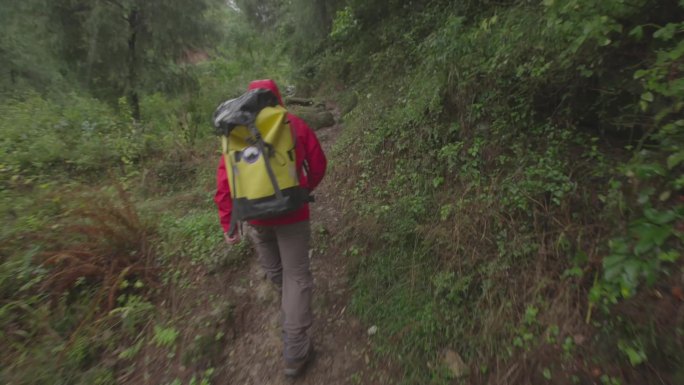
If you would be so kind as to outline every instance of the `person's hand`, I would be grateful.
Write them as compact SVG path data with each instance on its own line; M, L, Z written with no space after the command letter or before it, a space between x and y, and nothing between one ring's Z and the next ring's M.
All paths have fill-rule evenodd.
M236 232L236 234L232 236L231 236L226 232L224 232L224 237L226 244L230 245L234 245L240 242L240 237L239 233Z

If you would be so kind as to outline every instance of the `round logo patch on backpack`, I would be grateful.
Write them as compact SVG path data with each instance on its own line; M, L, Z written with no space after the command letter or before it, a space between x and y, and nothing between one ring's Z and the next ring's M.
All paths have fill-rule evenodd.
M246 148L243 152L242 157L246 163L251 164L255 163L259 158L260 154L260 150L256 147L255 146L251 146Z

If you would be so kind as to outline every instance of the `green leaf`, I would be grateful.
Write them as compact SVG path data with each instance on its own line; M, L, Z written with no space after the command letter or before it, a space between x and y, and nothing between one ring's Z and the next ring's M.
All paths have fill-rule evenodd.
M634 294L634 287L631 285L625 284L624 281L621 285L620 289L620 293L623 298L627 299L631 298Z
M604 277L605 281L610 282L615 282L622 275L623 271L623 269L621 265L617 265L609 268L604 269Z
M140 351L143 345L144 340L142 339L136 343L132 346L124 350L120 353L118 357L121 359L131 359L135 357Z
M680 258L680 254L676 251L672 250L667 252L663 252L658 255L658 259L661 261L666 262L675 262Z
M634 79L639 79L645 76L650 72L646 70L637 70L634 75Z
M662 202L669 200L673 192L668 190L663 192L659 195L659 200Z
M549 368L544 368L543 371L543 375L546 380L551 380L552 377L551 372Z
M684 161L684 151L680 151L670 155L667 159L667 165L668 169L672 169L678 165L683 161Z
M634 28L629 32L629 36L635 37L638 41L639 40L643 37L643 27L640 25Z
M621 255L617 254L619 255L610 255L604 258L603 261L603 265L604 269L608 269L622 264L626 258L626 256L625 255Z
M646 361L647 357L645 353L638 342L633 342L629 343L623 340L618 340L618 347L620 351L627 355L631 365L634 366L638 365Z
M624 273L623 278L626 284L628 284L630 288L635 288L638 284L638 279L639 273L642 269L642 265L640 261L636 260L628 260L625 264L624 269Z
M441 177L437 177L433 178L432 183L433 187L436 188L440 187L444 182L444 178L440 176Z
M613 282L624 273L624 264L627 258L625 255L611 255L604 258L603 263L604 275L604 279L609 282Z
M583 271L580 267L576 266L572 268L565 270L562 276L565 278L568 277L579 277L583 276Z
M672 226L668 226L654 225L646 223L632 228L631 231L639 240L634 249L634 254L641 255L657 246L660 246L673 234L673 230Z
M650 198L655 192L655 188L651 187L647 187L640 191L637 199L638 203L642 205L648 202Z
M530 324L535 323L536 319L539 309L534 306L528 306L526 309L524 319L525 323Z
M645 277L647 285L651 286L655 284L659 275L661 268L660 261L656 259L650 259L647 261L643 262L643 268L642 266L643 274L641 274Z
M589 261L589 257L588 256L585 252L580 250L575 255L572 259L573 263L577 265L585 264Z
M680 176L673 182L673 186L674 188L679 190L684 189L684 176Z
M519 337L515 337L513 341L513 345L516 347L523 347L523 342L521 338Z
M673 38L676 32L679 25L674 23L668 23L667 25L661 28L654 32L653 37L657 39L659 39L665 41L669 40Z
M646 92L641 95L641 100L649 103L654 101L654 97L653 93L649 91L650 92Z
M173 327L165 328L155 325L154 330L154 341L157 346L162 347L170 347L174 345L180 333Z
M629 348L626 352L628 355L631 365L634 366L638 365L646 361L646 357L645 353Z
M666 172L665 168L661 165L657 163L643 163L634 165L634 170L636 177L637 177L643 180L656 176L665 176Z
M661 211L651 208L644 210L644 216L650 221L655 224L662 225L672 222L676 219L677 215L673 210Z
M625 240L621 238L617 238L609 241L609 246L612 253L617 254L623 255L628 253L629 251L629 246Z

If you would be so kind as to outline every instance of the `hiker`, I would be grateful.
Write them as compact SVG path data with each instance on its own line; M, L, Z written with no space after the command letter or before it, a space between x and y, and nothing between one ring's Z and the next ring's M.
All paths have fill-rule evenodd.
M294 377L302 373L313 354L313 344L307 332L312 323L312 314L311 305L313 282L308 255L310 246L310 228L308 203L304 203L301 207L288 213L270 218L249 220L245 232L252 242L258 255L259 262L267 277L281 293L281 307L283 318L283 354L286 376ZM309 192L313 191L321 181L325 173L327 162L319 142L314 133L304 121L295 115L288 113L285 118L294 132L295 150L294 162L299 178L299 185ZM225 156L220 158L217 174L217 190L214 199L217 205L226 243L232 245L240 241L240 234L231 229L231 216L233 205L227 173ZM284 106L276 82L269 80L256 80L249 84L248 90L269 90L275 95L280 106Z

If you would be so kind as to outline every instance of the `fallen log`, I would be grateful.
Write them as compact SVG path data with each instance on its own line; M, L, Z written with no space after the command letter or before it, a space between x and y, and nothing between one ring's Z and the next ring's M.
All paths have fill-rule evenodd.
M296 108L292 108L291 112L303 119L313 130L317 130L323 128L332 126L335 124L335 120L334 116L331 112L326 110L322 110L317 107L298 107Z
M311 99L295 97L286 97L285 100L285 105L289 105L310 106L314 104L314 101Z

